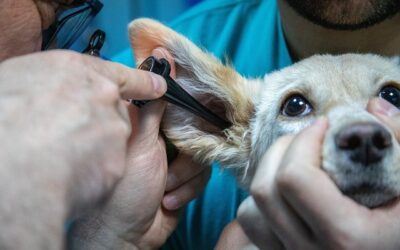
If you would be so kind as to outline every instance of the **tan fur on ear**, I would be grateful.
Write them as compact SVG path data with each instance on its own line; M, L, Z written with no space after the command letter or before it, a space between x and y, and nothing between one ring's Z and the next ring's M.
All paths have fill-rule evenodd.
M176 63L177 75L176 81L202 103L215 112L223 110L219 114L228 119L233 123L232 127L221 132L209 125L204 121L171 104L167 109L163 123L163 128L166 134L181 151L194 156L195 160L208 164L216 160L229 167L242 168L247 166L250 147L249 122L254 113L254 98L257 94L257 84L249 83L231 68L223 65L220 61L213 56L204 52L186 38L160 23L150 19L139 19L132 22L129 26L130 41L138 64L151 55L152 50L158 47L165 47L172 55Z
M177 37L177 34L173 32L168 28L162 24L158 22L151 19L141 18L142 19L137 19L131 22L128 27L129 33L129 38L131 43L136 60L137 64L139 64L150 55L153 50L158 47L163 47L168 48L172 44L174 40L181 39Z

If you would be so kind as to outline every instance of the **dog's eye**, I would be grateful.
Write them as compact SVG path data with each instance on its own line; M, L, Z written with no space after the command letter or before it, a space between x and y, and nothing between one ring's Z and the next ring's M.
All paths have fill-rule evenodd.
M282 109L282 114L286 116L292 117L297 116L304 116L308 114L312 111L312 107L310 103L302 96L298 94L294 95L293 95L286 99Z
M383 87L380 91L379 96L392 104L398 108L400 108L400 91L398 88L391 86L385 86L387 87Z

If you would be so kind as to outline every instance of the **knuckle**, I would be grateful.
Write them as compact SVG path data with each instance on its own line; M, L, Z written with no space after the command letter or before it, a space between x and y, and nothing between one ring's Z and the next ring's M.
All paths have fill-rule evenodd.
M105 87L105 91L107 95L111 100L116 101L120 99L119 89L117 85L110 81L105 81L104 86Z
M125 169L123 164L121 163L117 164L113 163L112 166L112 168L108 168L106 171L106 173L109 185L108 183L108 186L110 186L106 189L111 189L116 183L124 177Z
M124 165L122 164L118 165L120 166L115 167L115 169L111 172L110 173L113 179L114 179L113 181L114 183L123 178L125 170L124 172Z
M52 62L56 62L60 65L62 66L67 65L71 66L79 64L82 62L83 55L73 51L63 50L55 50L47 53L50 60L52 60Z
M250 193L251 195L254 199L256 201L268 204L273 198L272 188L270 184L264 183L260 183L256 184L252 184L250 188Z
M113 133L112 131L113 137L119 138L118 139L122 137L122 139L126 139L129 137L131 128L127 122L122 119L117 119L114 123L114 125L110 127L114 128L113 129Z
M97 97L101 100L105 102L104 104L107 105L111 104L117 107L120 100L119 90L118 88L114 83L110 81L105 78L98 76L94 73L91 73L87 75L86 80L87 78L87 83L93 94L97 95Z
M110 179L112 184L113 183L114 183L122 178L123 178L125 172L126 160L126 147L124 142L123 144L123 140L118 140L118 142L117 143L115 138L113 143L109 144L113 146L107 149L108 152L104 152L105 156L104 165L104 170L106 174ZM110 142L111 139L105 138L106 139Z
M119 130L124 136L125 137L127 138L131 133L131 128L130 124L123 120L122 122L121 120L121 124Z
M129 121L130 120L124 119L125 115L124 114L121 120L121 127L120 131L125 135L123 136L127 138L131 135L132 131L132 127Z
M292 172L293 166L292 168L293 163L288 163L285 167L280 169L280 171L278 171L276 178L277 188L278 186L279 190L284 190L284 191L288 190L289 191L293 189L296 182L296 177L293 171Z
M237 214L237 219L240 224L245 228L249 227L248 223L250 219L249 206L251 197L249 197L241 203L238 209Z

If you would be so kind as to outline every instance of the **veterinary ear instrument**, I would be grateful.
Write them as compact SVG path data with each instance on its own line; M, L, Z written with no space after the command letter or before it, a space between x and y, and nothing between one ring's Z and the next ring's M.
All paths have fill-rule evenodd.
M139 69L152 72L162 76L167 81L167 90L163 98L170 103L178 106L202 118L213 125L223 130L231 126L232 124L218 116L196 100L169 76L171 68L169 62L163 58L159 60L152 56L150 56L138 67ZM106 34L101 30L96 30L93 34L87 47L82 53L98 57L100 57L100 51L104 44ZM145 101L131 100L132 103L140 108L149 101Z
M230 127L232 123L223 119L211 111L195 99L179 85L169 76L171 68L169 62L163 58L159 60L152 56L150 56L138 67L139 69L149 71L157 74L162 76L166 80L167 84L167 90L165 94L162 98L170 103L178 106L202 118L206 121L215 126L223 130ZM141 107L149 101L142 101L132 100L132 104Z

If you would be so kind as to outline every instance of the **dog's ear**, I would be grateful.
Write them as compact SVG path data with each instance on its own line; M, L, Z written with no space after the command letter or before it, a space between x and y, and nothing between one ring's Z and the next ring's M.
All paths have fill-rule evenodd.
M176 82L208 108L222 117L232 122L233 126L222 131L179 107L168 105L163 122L163 129L167 136L178 148L181 152L191 155L201 163L209 164L213 161L219 161L223 165L240 169L247 167L250 145L249 123L254 114L254 101L257 97L260 82L256 80L249 81L240 76L230 67L225 66L213 56L204 52L185 37L158 22L148 19L139 19L132 22L129 26L130 41L138 64L148 57L155 48L162 47L168 50L174 59L176 71Z

